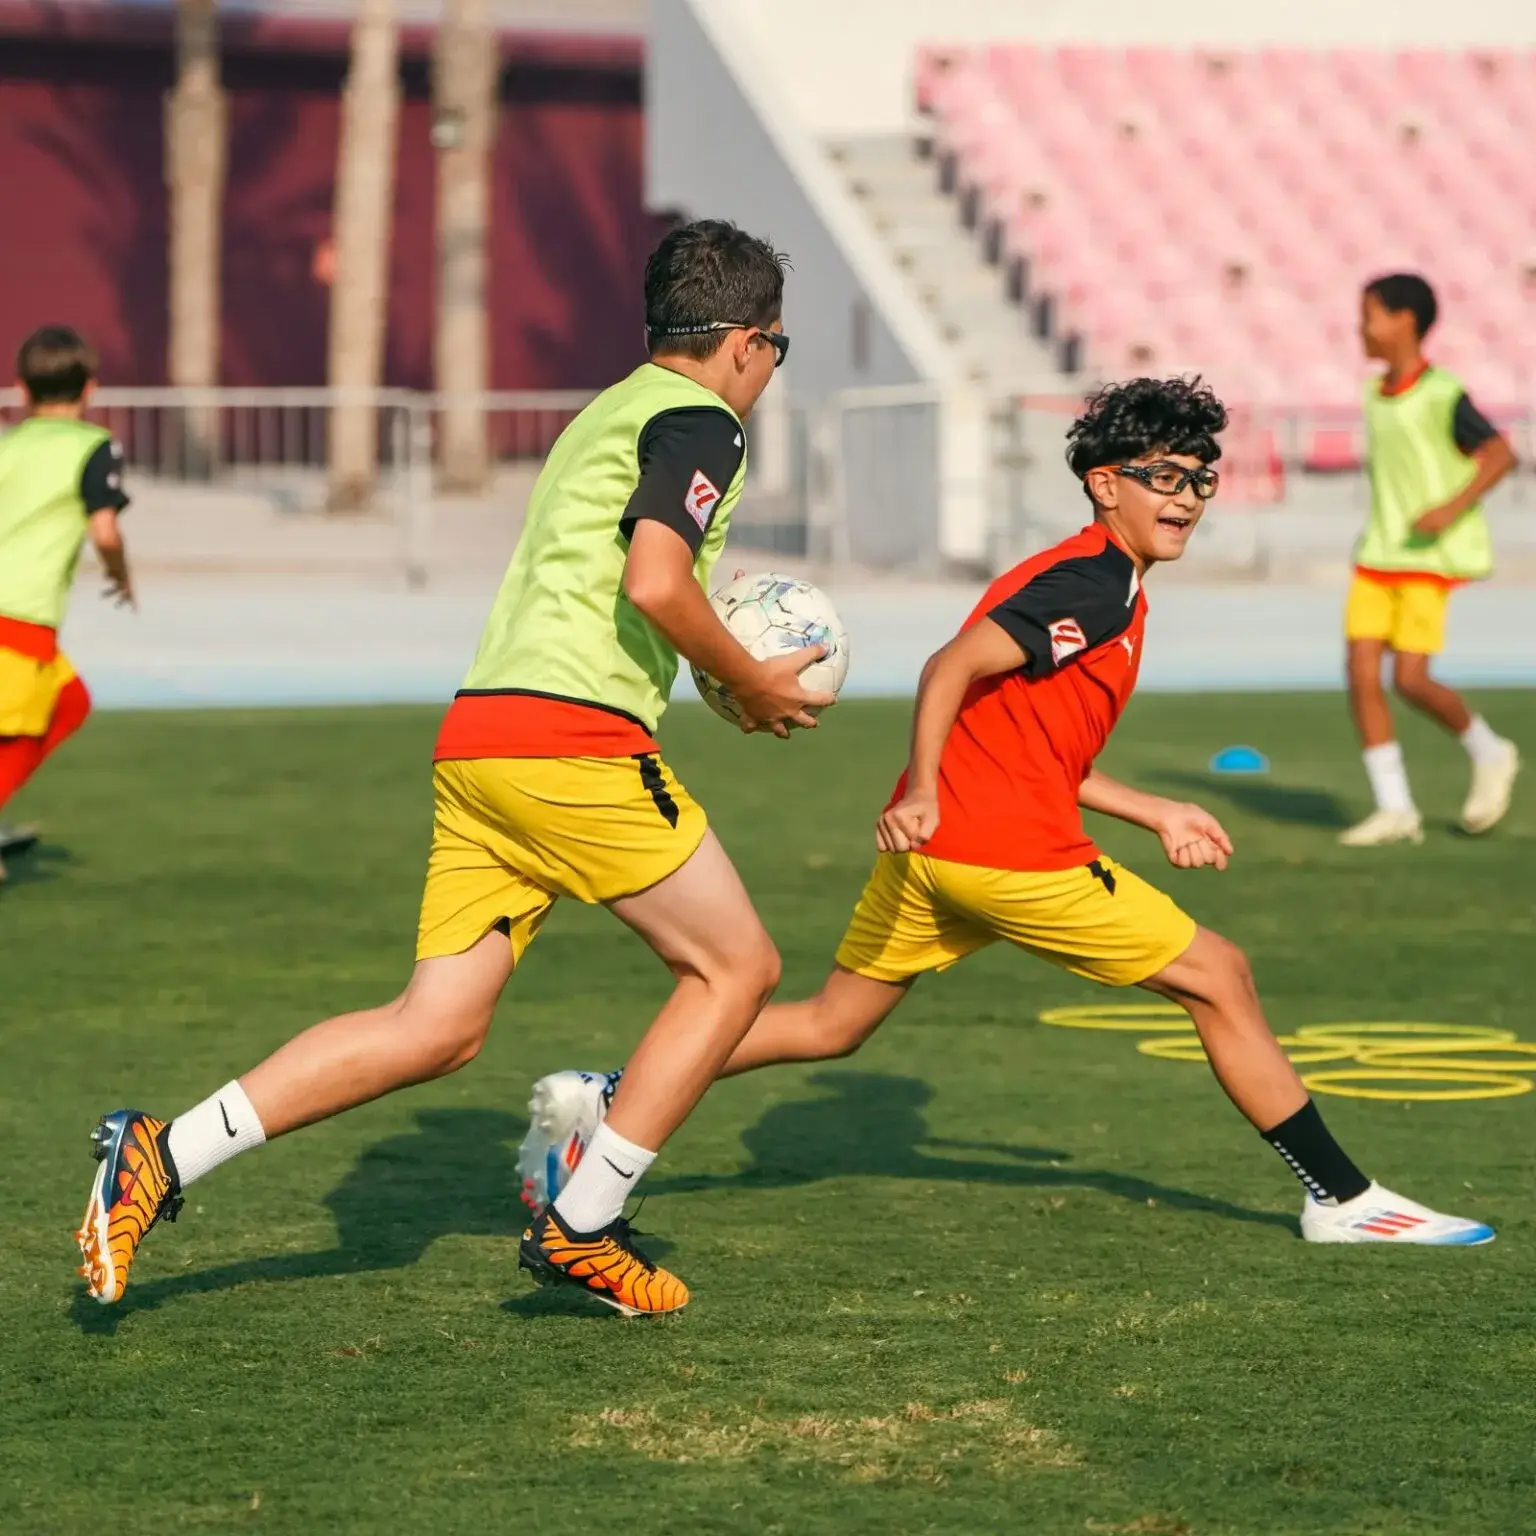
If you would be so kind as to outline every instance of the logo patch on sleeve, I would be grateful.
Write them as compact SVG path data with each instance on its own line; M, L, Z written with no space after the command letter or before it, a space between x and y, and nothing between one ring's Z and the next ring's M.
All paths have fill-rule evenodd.
M707 530L712 515L721 497L721 492L702 470L695 470L684 498L685 508L701 530Z
M1087 649L1087 639L1080 625L1074 618L1066 617L1052 622L1047 626L1051 644L1053 662L1059 666L1067 657Z

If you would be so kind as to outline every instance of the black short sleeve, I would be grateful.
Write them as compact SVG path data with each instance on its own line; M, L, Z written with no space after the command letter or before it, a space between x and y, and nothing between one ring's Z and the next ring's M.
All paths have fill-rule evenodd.
M91 454L81 474L80 491L87 513L105 510L122 511L131 503L122 486L123 449L115 439L108 439Z
M1453 434L1458 449L1464 454L1471 454L1498 435L1497 429L1477 408L1467 393L1463 392L1458 399L1453 418Z
M620 527L627 539L638 520L660 521L677 532L695 553L700 547L720 503L735 478L746 452L742 427L727 410L706 406L667 410L652 418L642 430L638 444L640 480L628 503Z
M1028 654L1022 670L1027 678L1052 674L1072 656L1098 647L1124 633L1133 620L1138 586L1135 569L1128 556L1116 546L1108 545L1101 553L1065 559L1035 574L1020 588L987 614Z

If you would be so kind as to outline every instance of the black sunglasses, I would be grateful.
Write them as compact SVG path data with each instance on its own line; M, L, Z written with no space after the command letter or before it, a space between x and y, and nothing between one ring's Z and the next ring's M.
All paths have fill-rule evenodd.
M719 321L647 332L650 342L665 338L741 329L752 331L757 337L766 341L773 347L775 354L774 369L781 367L788 353L790 338L783 331L775 332L744 323Z
M1149 465L1119 465L1111 466L1116 474L1132 479L1160 495L1175 496L1182 492L1187 485L1193 484L1197 497L1202 501L1211 499L1215 495L1219 485L1219 473L1205 466L1189 469L1170 461L1160 461Z

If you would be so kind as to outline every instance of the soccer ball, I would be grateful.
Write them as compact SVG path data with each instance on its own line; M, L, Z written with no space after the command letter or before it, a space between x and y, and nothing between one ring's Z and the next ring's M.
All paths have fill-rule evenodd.
M828 654L801 673L807 688L837 694L846 680L850 656L848 634L827 595L809 582L777 574L742 575L712 595L710 602L734 637L756 658L767 660L784 652L821 644ZM691 672L702 700L720 717L739 724L742 709L725 686L696 667Z

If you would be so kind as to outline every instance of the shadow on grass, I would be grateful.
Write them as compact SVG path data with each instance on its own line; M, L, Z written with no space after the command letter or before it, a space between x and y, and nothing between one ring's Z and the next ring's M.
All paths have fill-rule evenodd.
M823 1071L808 1081L825 1092L819 1097L773 1106L741 1137L752 1163L733 1175L660 1176L648 1181L647 1191L655 1195L737 1188L786 1188L842 1177L878 1177L1058 1190L1092 1190L1141 1205L1152 1201L1174 1209L1295 1231L1297 1222L1285 1215L1251 1209L1129 1175L1070 1165L1071 1155L1059 1149L935 1138L928 1134L924 1112L934 1094L929 1084L909 1077L848 1071ZM986 1160L942 1155L950 1152L987 1154Z
M388 1138L367 1149L325 1201L336 1222L337 1244L324 1250L266 1256L130 1285L121 1303L105 1309L78 1291L72 1304L72 1320L85 1333L111 1335L124 1319L180 1299L250 1285L400 1269L415 1265L434 1241L449 1234L507 1238L505 1278L515 1281L513 1242L523 1229L515 1148L527 1126L524 1118L497 1110L445 1108L419 1111L416 1131ZM830 1070L809 1079L820 1096L771 1107L741 1137L752 1163L733 1175L662 1176L648 1182L647 1192L660 1195L719 1190L795 1187L834 1177L881 1177L1057 1190L1094 1190L1144 1206L1150 1200L1183 1211L1294 1230L1295 1222L1277 1213L1255 1211L1136 1177L1067 1165L1071 1156L1060 1149L936 1138L929 1136L924 1113L934 1090L914 1077ZM528 1318L606 1310L578 1292L562 1288L519 1294L502 1304L505 1311ZM643 1251L662 1260L673 1246L664 1238L646 1236ZM984 1154L986 1159L943 1155L950 1153ZM150 1240L173 1240L174 1229Z
M74 862L74 856L64 847L36 840L6 851L3 855L7 878L0 885L0 894L9 889L50 882L58 878L59 872Z
M298 1280L360 1272L400 1269L414 1265L436 1239L450 1235L495 1236L514 1240L521 1234L523 1209L517 1202L516 1147L526 1128L526 1118L492 1109L445 1108L419 1111L415 1131L387 1138L363 1152L355 1166L324 1200L338 1228L335 1248L249 1259L188 1274L131 1282L122 1302L106 1308L78 1293L73 1306L73 1319L84 1332L111 1334L123 1319L179 1299L261 1282ZM152 1234L150 1242L174 1241L175 1227ZM509 1246L508 1269L516 1262ZM189 1211L181 1220L197 1220Z
M1141 776L1147 783L1154 782L1183 794L1199 797L1218 796L1239 810L1279 824L1343 829L1351 820L1344 805L1333 793L1321 789L1280 785L1257 776L1252 778L1177 770L1152 770Z

